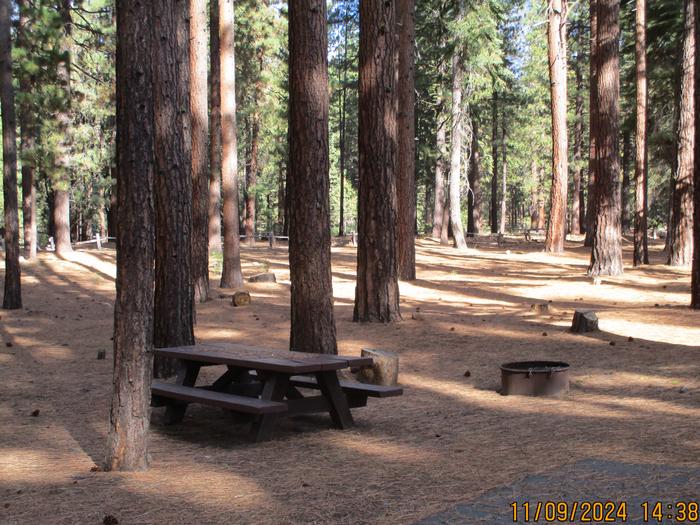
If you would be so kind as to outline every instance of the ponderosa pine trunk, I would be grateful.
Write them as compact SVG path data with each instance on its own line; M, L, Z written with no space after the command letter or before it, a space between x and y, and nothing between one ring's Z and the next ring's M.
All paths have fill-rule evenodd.
M397 116L398 138L397 172L396 177L397 199L397 253L400 279L407 281L416 280L415 253L416 221L416 154L415 131L415 107L416 103L415 86L415 0L396 0L396 13L398 33L398 109Z
M584 231L585 217L584 192L583 188L584 172L582 164L583 158L584 124L584 84L583 73L584 61L583 57L584 37L583 25L581 22L577 28L577 45L578 49L576 61L574 63L574 69L576 85L575 104L574 148L573 155L574 160L572 205L571 214L571 234L580 235Z
M472 138L471 153L469 175L468 174L470 190L468 194L468 209L467 232L468 236L471 237L478 235L481 229L481 204L482 200L481 189L481 163L479 143L478 121L476 115L472 115L471 123L472 131Z
M635 48L636 64L636 107L635 192L634 243L633 262L634 266L649 264L648 251L647 219L648 203L648 155L647 132L648 128L647 111L648 102L646 25L646 0L636 0Z
M14 89L12 81L11 32L11 0L0 0L0 110L2 114L4 226L5 260L5 275L3 305L3 309L13 310L22 308L21 286L21 269L19 261L20 251L17 182L17 160L15 104Z
M395 52L395 13L394 3L381 0L364 0L360 5L359 82L359 136L358 249L357 280L353 321L358 322L393 322L401 319L399 304L398 267L396 248L396 226L397 205L396 201L397 127L396 111L397 107Z
M597 156L599 160L596 181L595 199L596 217L591 258L588 274L592 276L605 275L619 275L623 273L621 227L619 131L619 96L620 92L619 71L619 38L620 34L619 17L620 0L597 0L597 35L596 72L598 107L596 140Z
M463 86L464 82L463 51L462 45L457 45L453 51L452 64L452 97L451 120L452 130L451 135L450 156L449 193L450 219L455 247L459 249L467 248L461 216L461 185L462 151L464 141L463 124ZM458 22L464 18L464 5L460 0Z
M551 104L552 136L552 178L550 202L550 214L545 245L545 252L560 253L564 251L564 244L566 237L566 225L568 182L568 144L567 111L567 32L568 0L551 0L548 10L548 50Z
M61 136L55 155L55 171L52 178L52 185L54 192L54 204L53 213L55 232L55 252L57 256L62 257L70 254L72 250L70 235L70 166L73 135L71 112L72 89L71 84L71 60L72 20L70 0L61 0L59 9L64 33L60 42L61 59L57 63L57 72L61 93L60 109L55 116Z
M691 308L700 310L700 112L695 112L695 127L694 131L695 135L694 154L694 221L693 225L694 237L694 247L691 286ZM695 90L694 95L696 108L700 108L700 59L697 44L695 50ZM700 43L700 25L696 20L695 31L695 41ZM696 13L700 13L700 0L694 0Z
M598 0L590 0L589 8L590 12L590 19L589 82L589 160L588 193L586 211L586 234L584 246L592 248L596 219L596 176L598 168L597 138L598 100L597 70L598 50L598 10L597 6Z
M154 324L154 343L157 348L192 345L194 341L194 299L192 261L192 142L189 97L190 74L189 69L189 15L188 2L173 2L169 0L152 0L154 11L152 31L153 45L153 94L155 145L155 213L156 222ZM156 357L154 364L154 377L168 377L176 373L176 360Z
M222 276L220 286L224 288L235 288L244 285L240 257L239 212L238 206L237 145L235 83L234 7L234 0L219 0L220 70L220 87L222 154L223 231L224 237Z
M209 123L210 143L209 141L210 155L208 218L208 245L210 254L221 252L222 248L221 237L221 188L222 150L220 66L219 4L219 0L209 0L210 27L209 34L209 94L210 100Z
M35 79L24 71L19 80L20 92L25 93L24 102L20 104L19 113L22 184L22 208L24 243L24 256L29 260L35 259L37 255L37 228L35 176L35 154L34 150L36 143L36 117L26 95L32 92ZM29 6L28 0L22 0L18 1L19 9L19 23L17 31L17 45L28 52L30 46L28 28L30 21L28 12Z
M247 166L246 173L245 212L245 227L246 241L248 246L253 246L255 242L256 210L256 188L258 176L259 162L260 117L258 105L260 98L261 82L257 82L255 90L254 101L255 108L251 120L250 158ZM262 68L262 61L259 66Z
M190 6L190 98L192 150L192 274L195 302L206 302L209 297L209 229L208 225L209 203L208 115L207 78L208 65L207 4L206 0L190 0Z
M337 354L336 333L334 318L331 261L329 151L329 107L326 0L309 0L305 3L289 2L289 100L290 160L288 178L288 190L291 200L289 233L289 255L291 290L291 321L290 350L330 354Z
M154 123L152 59L152 28L154 21L152 4L141 0L117 0L116 112L117 140L116 146L118 226L116 292L113 347L114 352L113 387L105 470L142 470L148 467L148 434L150 419L151 378L153 362L155 224L154 197Z
M693 188L694 142L695 138L694 125L695 49L695 35L696 13L694 0L685 0L684 17L684 30L681 81L680 106L678 133L677 163L673 196L673 226L670 233L668 264L672 266L688 266L692 263L693 249Z
M433 220L432 237L436 239L441 238L443 230L447 228L447 225L443 223L445 208L446 196L445 173L446 169L445 162L446 134L446 123L442 116L442 111L438 111L438 115L436 121L437 126L436 137L436 162L435 167ZM442 104L438 105L441 109Z
M347 143L347 127L346 116L347 112L348 70L348 25L349 21L347 12L345 12L344 27L343 25L344 37L343 55L342 66L343 72L341 82L341 90L339 114L339 171L340 185L339 208L339 220L338 235L341 237L345 235L345 187L346 169Z
M494 78L493 84L492 107L492 169L491 188L490 211L490 230L492 234L498 233L498 188L499 166L499 151L498 118L499 114L498 107L499 97L496 88L496 83Z
M622 153L622 172L621 195L621 230L623 234L630 231L629 189L631 182L630 174L631 168L632 146L632 139L630 130L625 130L623 134L622 143L623 152Z
M498 233L502 235L505 234L507 217L507 185L508 163L507 138L507 124L505 110L501 114L502 119L501 128L500 146L501 160L501 167L500 182L501 187L499 199L499 209L500 207Z

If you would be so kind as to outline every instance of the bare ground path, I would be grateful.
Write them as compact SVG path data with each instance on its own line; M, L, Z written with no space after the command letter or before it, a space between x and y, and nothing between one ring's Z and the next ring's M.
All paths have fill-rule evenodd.
M687 310L689 272L656 265L595 285L584 276L588 251L571 244L565 256L544 255L536 244L499 247L485 242L462 253L422 239L418 248L418 281L401 284L403 322L392 326L352 324L355 261L352 247L333 248L334 283L340 352L354 354L364 347L380 347L400 352L405 395L356 411L357 429L345 432L332 431L322 416L287 421L274 441L254 446L243 441L244 429L213 408L193 406L183 425L166 428L153 425L151 470L141 474L90 472L103 457L111 383L111 338L114 288L114 254L111 250L77 252L74 261L61 261L48 254L23 266L25 310L0 313L0 524L100 524L106 515L114 515L121 524L257 523L411 523L524 480L533 475L592 461L696 470L700 450L700 313ZM243 250L245 275L268 269L276 273L280 283L248 285L254 299L251 307L234 309L223 290L214 289L214 300L198 308L197 338L201 341L243 340L266 346L286 346L289 331L287 250L258 247ZM496 392L500 362L539 357L568 361L574 366L572 391L561 399L504 398ZM602 332L592 336L570 335L566 329L577 306L597 309ZM534 314L531 305L552 300L548 315ZM97 350L107 350L107 360L96 360Z

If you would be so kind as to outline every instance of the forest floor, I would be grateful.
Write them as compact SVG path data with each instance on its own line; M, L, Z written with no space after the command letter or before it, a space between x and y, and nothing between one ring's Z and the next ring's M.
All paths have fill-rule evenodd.
M24 310L0 312L0 524L98 524L111 515L121 524L326 524L408 524L552 469L569 472L584 464L605 483L605 471L595 471L599 464L643 465L675 471L698 467L700 444L700 312L689 311L689 271L663 267L659 244L653 244L652 265L595 284L585 276L589 250L570 242L564 256L544 255L541 242L500 245L483 239L461 252L426 239L417 243L418 281L400 284L403 322L390 325L352 323L356 254L351 246L333 247L335 310L340 354L357 354L367 346L399 352L404 396L377 401L354 411L357 427L348 431L331 430L327 415L284 420L272 442L247 444L245 428L214 407L192 406L182 424L166 428L157 424L160 409L155 409L151 437L152 468L140 474L92 471L104 458L111 388L114 250L82 250L66 261L43 252L36 262L23 264ZM213 289L213 300L198 307L196 333L198 341L241 341L262 346L286 348L289 334L289 277L286 248L269 249L261 244L242 250L245 276L270 269L280 282L246 285L253 297L250 307L232 308L229 290ZM501 362L536 358L568 361L572 366L571 392L560 398L504 397L498 394ZM575 308L590 308L599 312L601 332L577 336L567 331ZM539 316L531 306L550 301L550 312ZM107 360L97 360L98 350L107 350Z

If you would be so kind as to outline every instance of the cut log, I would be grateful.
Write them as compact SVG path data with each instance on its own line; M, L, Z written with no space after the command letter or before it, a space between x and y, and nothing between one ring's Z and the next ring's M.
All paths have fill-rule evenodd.
M263 273L252 276L249 278L249 282L257 283L262 282L269 282L276 283L276 278L275 274L271 272L266 272L268 273Z
M232 298L232 302L233 306L238 307L245 306L249 305L251 301L251 297L249 293L245 291L239 291L235 292Z
M588 310L576 310L574 314L571 331L575 333L584 333L598 331L598 318L595 312Z
M392 386L397 385L398 381L399 365L399 359L396 353L384 350L372 349L362 349L361 354L364 357L371 357L373 361L372 367L362 368L358 376L358 380L364 383L377 385Z

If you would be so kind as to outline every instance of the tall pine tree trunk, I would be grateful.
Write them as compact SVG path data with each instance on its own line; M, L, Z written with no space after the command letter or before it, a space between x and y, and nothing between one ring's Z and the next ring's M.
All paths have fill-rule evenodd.
M591 260L588 272L590 276L607 275L618 275L623 273L621 234L621 225L619 131L619 38L620 34L619 17L619 0L597 0L597 41L596 74L598 102L596 145L599 162L596 178L595 205L596 213Z
M585 221L585 211L583 185L583 178L584 172L582 164L583 160L584 120L584 91L583 72L584 62L583 57L584 37L583 24L579 23L577 27L577 57L574 63L574 68L576 85L575 106L574 149L573 156L574 160L572 205L571 214L571 233L577 236L583 232Z
M552 148L552 175L550 216L545 244L545 251L555 253L563 253L566 236L567 194L568 190L568 140L567 117L567 30L568 0L552 0L549 6L548 41L549 72L551 91Z
M32 260L37 257L37 228L36 205L35 170L36 117L27 98L34 88L35 80L24 71L20 78L20 91L25 95L24 102L20 104L19 113L22 175L22 207L24 242L24 254L27 259ZM29 6L28 0L19 0L19 23L17 31L17 41L19 47L29 52L30 43L28 32L28 25L30 21L28 12Z
M114 353L113 388L105 469L110 470L142 470L148 467L148 434L150 419L151 378L153 363L153 335L155 231L154 192L154 114L152 80L152 28L154 21L152 3L139 0L119 0L117 7L117 53L116 66L117 98L116 102L117 138L117 199L118 215L116 296L114 319Z
M505 234L507 217L507 179L508 169L507 134L506 130L507 126L505 111L502 111L501 118L502 116L500 145L501 159L501 188L499 202L500 211L499 216L499 222L498 233L502 235Z
M696 111L694 125L695 123L694 166L694 221L693 225L694 237L694 245L691 288L691 308L700 310L700 112ZM700 108L700 60L697 42L700 42L700 25L696 20L695 31L695 39L696 43L695 54L695 90L694 94L695 104L695 109ZM696 14L700 12L700 0L694 0L696 12Z
M452 64L452 108L451 113L452 121L449 185L450 221L455 246L460 249L466 248L466 244L461 215L461 177L463 137L463 99L464 71L462 54L465 50L458 44L453 51ZM460 0L459 15L458 23L464 16L464 5Z
M222 142L222 176L224 245L223 250L223 266L220 287L225 288L241 287L243 283L240 256L239 212L238 205L236 104L235 93L235 58L234 35L234 0L219 0L220 70L220 91Z
M499 111L498 110L498 101L499 97L496 88L496 83L494 78L493 84L492 107L492 171L491 188L490 211L490 230L492 234L498 233L498 181L499 173L498 120Z
M210 101L209 124L210 140L209 144L210 154L208 220L208 239L209 253L221 252L222 247L221 240L221 190L222 150L220 67L219 5L219 0L209 0L210 26L209 38L210 42L209 89Z
M447 230L447 224L443 223L445 209L446 195L445 174L446 169L445 162L446 134L446 123L442 116L442 111L438 111L436 122L437 126L436 137L436 157L434 185L435 186L434 193L433 222L432 237L436 239L441 238L443 229ZM438 106L442 109L442 103Z
M694 127L695 47L695 35L696 13L694 0L685 0L684 19L684 35L681 82L681 97L678 132L678 142L677 167L675 177L675 186L673 194L673 227L670 232L670 237L668 264L672 266L688 266L692 263L693 245L693 186L694 142L695 138Z
M209 295L209 262L208 255L209 233L208 229L209 199L208 119L207 52L208 41L207 34L207 0L190 0L190 97L192 148L192 268L195 301L206 302Z
M70 0L61 0L60 11L64 34L61 39L61 52L62 58L57 64L57 75L61 89L61 108L56 117L61 137L55 156L56 160L56 171L53 176L52 186L54 190L54 220L56 253L60 258L73 252L70 237L70 169L72 140L73 132L72 127L71 106L72 93L71 84L71 56L72 20Z
M256 208L256 189L258 174L258 167L260 118L258 104L259 94L257 85L253 103L256 107L251 118L251 123L250 156L246 171L245 214L245 226L246 241L248 246L253 246L255 242Z
M153 93L155 146L155 199L156 221L154 324L154 343L157 348L194 344L194 300L192 262L192 140L189 107L189 15L188 2L173 2L169 0L153 0L154 22L152 27L153 49ZM154 377L168 377L176 373L175 360L156 357L154 365Z
M648 199L648 181L647 177L648 161L647 132L648 128L647 113L648 98L647 75L646 24L646 0L636 0L635 52L636 56L636 112L635 187L634 247L633 262L634 266L649 264L648 251L647 221Z
M0 0L0 110L2 114L3 166L4 237L5 249L5 275L3 305L4 309L22 309L21 286L21 269L19 261L20 252L17 183L17 160L15 102L14 89L12 82L11 33L11 8L9 0Z
M381 0L364 0L360 4L359 87L359 191L357 280L353 320L357 322L389 322L400 320L397 253L396 255L396 190L397 142L395 44L395 8L394 3Z
M290 104L289 108L290 158L288 188L291 202L290 213L289 258L291 286L291 323L290 350L331 354L337 354L336 333L334 318L331 264L331 248L329 188L329 145L328 141L329 109L326 0L308 0L304 5L296 1L289 4L289 82Z
M348 16L346 12L343 26L344 38L342 69L343 69L339 113L339 169L340 185L339 208L339 221L338 236L345 236L345 189L346 167L347 146L346 142L347 138L346 128L347 98L348 78L347 80L348 66Z
M475 114L471 118L472 138L471 153L469 175L469 182L470 190L468 196L468 221L467 228L468 236L472 237L480 233L481 225L481 163L479 141L478 120Z
M590 0L590 40L589 63L590 70L589 79L590 86L589 91L589 162L588 195L586 211L586 235L584 243L585 247L592 247L595 230L596 218L596 179L598 167L597 133L598 127L597 119L599 111L598 106L598 85L597 81L598 41L598 0Z
M630 130L625 130L623 134L622 143L623 152L622 155L622 172L621 195L621 229L623 233L628 232L630 228L629 197L628 198L630 183L630 163L632 155L632 143Z
M398 36L398 109L397 117L398 139L397 173L396 177L397 197L397 253L400 279L410 281L416 279L415 256L416 216L416 162L415 125L415 106L416 102L415 89L414 49L415 45L415 0L396 0Z

